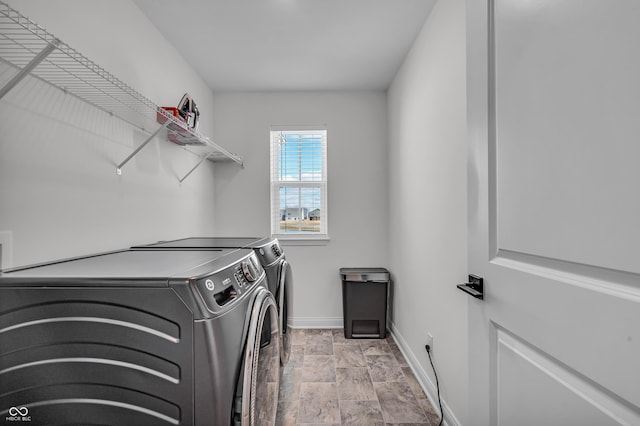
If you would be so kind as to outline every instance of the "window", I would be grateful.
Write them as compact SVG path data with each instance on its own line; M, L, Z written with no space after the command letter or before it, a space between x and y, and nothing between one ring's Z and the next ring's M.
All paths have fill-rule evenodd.
M327 216L327 180L326 171L327 131L322 127L317 126L312 128L293 128L281 129L272 127L271 134L271 222L272 234L281 239L328 239Z

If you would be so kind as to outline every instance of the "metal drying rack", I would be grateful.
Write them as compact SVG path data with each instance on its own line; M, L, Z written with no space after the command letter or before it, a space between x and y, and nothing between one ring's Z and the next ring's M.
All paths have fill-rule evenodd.
M187 126L132 88L0 0L0 60L16 69L16 73L0 89L0 100L25 77L31 75L87 103L140 129L150 136L126 158L115 167L118 175L122 174L122 167L165 128L172 138L178 145L189 146L201 146L207 148L205 154L195 154L202 158L192 169L179 179L180 184L199 166L207 159L215 162L230 161L243 165L242 157L230 152Z

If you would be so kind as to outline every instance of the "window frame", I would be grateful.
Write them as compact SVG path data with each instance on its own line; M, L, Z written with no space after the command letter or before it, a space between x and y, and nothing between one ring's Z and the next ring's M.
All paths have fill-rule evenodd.
M310 244L325 242L329 240L327 192L327 148L328 132L325 125L302 126L298 125L289 125L285 126L271 126L270 133L270 193L271 197L270 216L271 235L282 241L290 243ZM279 140L282 134L293 134L315 133L322 134L321 153L321 180L284 180L280 178L280 156L281 150ZM320 232L302 231L281 232L280 223L281 219L280 188L318 188L320 192ZM304 170L300 169L301 175Z

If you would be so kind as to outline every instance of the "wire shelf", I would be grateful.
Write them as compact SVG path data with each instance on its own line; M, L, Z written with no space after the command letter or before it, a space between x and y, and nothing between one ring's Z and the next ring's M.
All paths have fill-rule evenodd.
M242 158L230 152L177 120L168 112L159 107L150 100L29 19L0 0L0 59L16 69L16 74L0 90L0 99L22 79L30 74L142 130L152 135L141 147L145 145L163 128L167 129L169 140L180 145L201 146L209 148L202 158L214 161L233 161L242 165ZM137 151L118 166L118 174L122 167Z

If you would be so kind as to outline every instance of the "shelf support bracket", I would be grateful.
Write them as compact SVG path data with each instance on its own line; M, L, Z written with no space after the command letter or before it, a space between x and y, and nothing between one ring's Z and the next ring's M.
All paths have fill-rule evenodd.
M125 159L116 167L116 171L117 175L122 175L122 167L132 158L143 148L162 130L166 128L171 121L172 120L168 120L154 132L139 146Z
M0 100L14 87L37 67L51 52L55 50L60 43L60 40L56 38L50 43L39 53L25 66L15 75L0 89Z
M210 153L206 155L202 157L202 158L192 169L187 172L185 176L178 180L180 184L194 171L205 161L210 157L212 153Z

